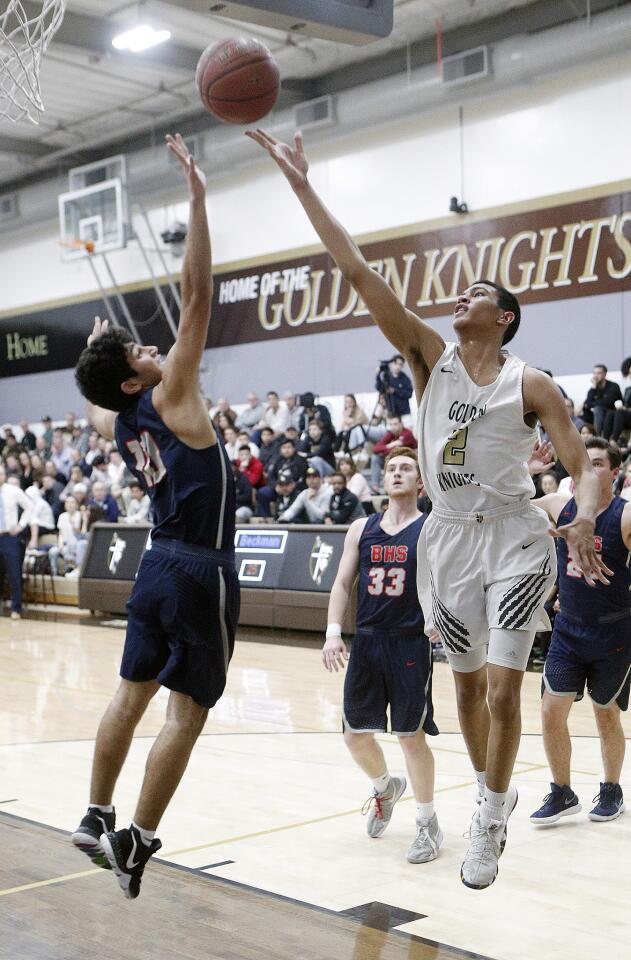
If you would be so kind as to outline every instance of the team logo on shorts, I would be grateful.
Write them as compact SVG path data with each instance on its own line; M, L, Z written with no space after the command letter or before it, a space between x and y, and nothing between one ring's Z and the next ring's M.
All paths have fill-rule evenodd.
M326 543L318 536L316 538L310 554L309 565L310 574L313 580L317 585L321 585L323 575L328 567L332 556L334 552L334 547Z
M121 560L127 546L127 542L114 533L108 550L108 570L114 575L116 574Z

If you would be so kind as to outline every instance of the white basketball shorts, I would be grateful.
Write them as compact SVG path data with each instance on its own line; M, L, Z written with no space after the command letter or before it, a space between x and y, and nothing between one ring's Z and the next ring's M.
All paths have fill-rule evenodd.
M553 540L548 531L548 518L542 510L529 501L476 514L447 513L435 508L422 528L418 549L418 591L425 619L426 633L432 627L439 633L452 669L469 673L486 663L489 632L493 631L503 649L496 651L491 646L487 661L504 666L513 666L524 670L544 603L556 577L556 555Z

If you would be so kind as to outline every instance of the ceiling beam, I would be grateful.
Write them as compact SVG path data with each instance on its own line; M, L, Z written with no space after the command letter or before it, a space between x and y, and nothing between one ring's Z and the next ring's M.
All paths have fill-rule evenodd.
M85 54L107 55L108 59L135 66L146 64L167 67L190 74L195 72L198 59L206 44L204 37L200 37L199 46L194 49L170 42L155 47L138 54L117 51L112 45L111 40L121 29L120 24L115 24L106 17L96 17L66 11L63 21L53 39L52 46L63 45ZM23 0L23 5L28 16L32 17L41 11L41 3L37 3L32 0Z
M22 138L0 135L0 153L2 153L32 157L40 157L44 156L50 152L51 148L46 145L34 140L27 140Z

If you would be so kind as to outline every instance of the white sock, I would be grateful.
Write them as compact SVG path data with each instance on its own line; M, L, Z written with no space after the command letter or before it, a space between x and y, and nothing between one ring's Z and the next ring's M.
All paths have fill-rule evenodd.
M91 808L96 809L103 813L111 813L115 810L112 804L105 805L93 803L89 803L88 807Z
M387 792L391 779L389 772L386 769L385 773L378 777L372 779L372 781L376 791L381 794Z
M486 784L486 771L479 771L473 770L477 781L479 794L483 796Z
M155 831L147 830L141 827L136 823L132 821L131 826L134 829L138 832L140 836L142 841L146 846L150 846L151 843L155 836Z
M491 823L501 823L505 820L506 814L506 806L507 792L501 793L492 792L486 785L482 803L480 807L480 820L483 825L487 826Z
M417 802L416 807L416 818L417 822L424 821L429 821L433 817L434 811L434 802L432 801L425 803Z

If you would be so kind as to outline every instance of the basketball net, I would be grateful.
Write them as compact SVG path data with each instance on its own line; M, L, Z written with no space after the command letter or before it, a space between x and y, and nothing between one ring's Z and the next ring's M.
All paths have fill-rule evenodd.
M39 74L42 57L63 19L67 0L43 0L41 10L38 14L28 15L21 0L8 0L6 10L0 14L0 116L15 122L25 119L37 124L44 109L41 95Z

